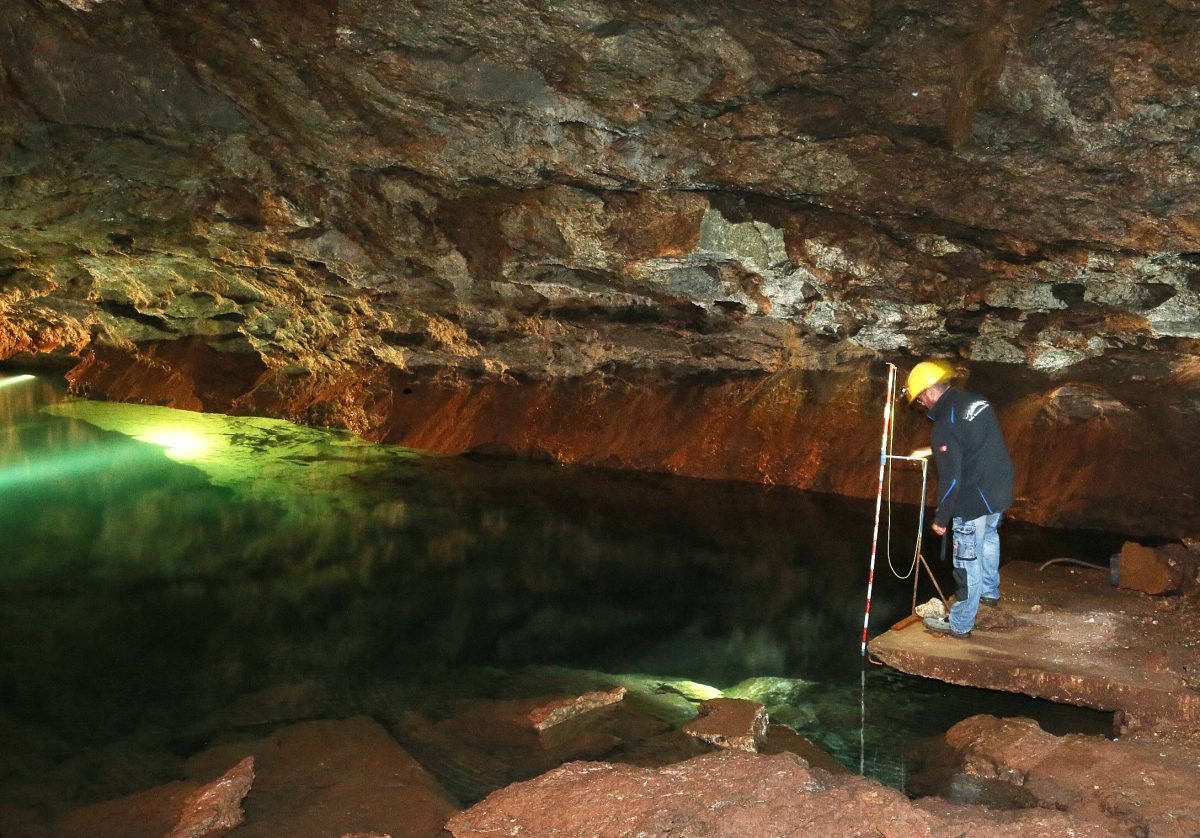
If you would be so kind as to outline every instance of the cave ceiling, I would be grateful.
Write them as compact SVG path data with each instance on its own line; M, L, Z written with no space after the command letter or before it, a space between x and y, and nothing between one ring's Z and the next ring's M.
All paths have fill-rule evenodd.
M1055 379L1092 379L1116 389L1162 379L1195 403L1200 332L1200 4L1179 0L1040 2L637 2L633 0L202 2L155 0L0 0L0 356L75 358L184 340L220 354L253 357L256 375L293 380L378 368L477 378L553 379L642 368L668 374L769 372L938 354Z

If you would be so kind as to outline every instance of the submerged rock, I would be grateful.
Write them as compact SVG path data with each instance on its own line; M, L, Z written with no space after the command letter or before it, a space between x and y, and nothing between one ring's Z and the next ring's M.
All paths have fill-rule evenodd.
M363 716L340 721L311 721L286 727L263 739L219 745L191 758L186 765L189 774L203 774L213 765L253 755L256 775L254 791L245 801L246 821L237 831L248 838L276 838L284 834L296 838L325 838L350 832L377 832L409 836L437 836L445 820L458 809L439 785L377 722Z
M244 814L240 804L254 782L254 758L247 757L217 779L206 784L195 781L179 781L111 801L82 808L67 815L57 824L55 834L63 838L178 838L220 838L244 822Z
M781 706L793 706L804 704L811 696L812 690L816 686L814 682L791 678L759 676L747 679L722 691L725 697L749 700L763 705L770 712Z
M811 766L836 774L849 773L848 769L824 749L811 740L785 725L772 724L767 727L766 735L758 748L758 752L769 755L789 752L801 757Z
M617 687L607 692L589 692L577 697L555 700L535 708L529 714L529 720L538 731L543 731L567 721L598 709L610 706L619 702L623 699L627 691L625 687Z
M400 742L441 784L461 802L470 804L517 778L519 773L513 765L440 730L419 714L411 712L404 714L393 726L393 731Z

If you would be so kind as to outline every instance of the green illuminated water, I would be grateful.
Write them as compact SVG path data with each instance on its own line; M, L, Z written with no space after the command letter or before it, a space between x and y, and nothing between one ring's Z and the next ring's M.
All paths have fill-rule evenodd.
M562 469L551 465L429 457L359 442L350 436L273 421L179 414L159 408L74 401L42 379L0 386L0 526L5 542L0 574L0 802L46 813L174 780L182 760L215 741L306 718L368 714L388 724L415 710L433 721L452 713L458 699L539 695L625 683L688 709L685 680L721 691L752 677L776 677L771 713L826 747L848 766L903 787L906 745L978 712L1034 716L1050 729L1097 731L1107 722L1100 714L1001 694L945 686L870 666L861 694L859 639L873 509L868 504L746 485ZM1006 525L1006 554L1035 560L1064 555L1101 558L1113 549L1105 537ZM907 613L911 587L878 574L872 624L877 631Z

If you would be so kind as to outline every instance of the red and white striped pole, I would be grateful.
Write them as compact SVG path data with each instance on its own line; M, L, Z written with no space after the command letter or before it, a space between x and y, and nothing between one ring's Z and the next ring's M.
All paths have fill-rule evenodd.
M888 362L888 374L883 423L883 432L880 451L879 482L870 563L862 636L861 653L864 658L867 653L867 645L868 627L872 595L881 512L883 488L888 450L889 431L892 420L892 411L897 373L897 366Z

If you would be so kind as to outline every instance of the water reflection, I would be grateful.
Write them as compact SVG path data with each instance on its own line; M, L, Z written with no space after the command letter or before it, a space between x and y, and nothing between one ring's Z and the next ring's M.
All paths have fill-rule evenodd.
M558 468L537 464L422 457L401 449L366 445L347 435L265 420L180 414L160 408L73 401L48 381L0 388L0 524L9 546L0 567L0 675L1 797L41 810L120 794L173 778L179 760L220 736L246 695L275 691L308 697L290 717L372 715L397 719L414 709L436 718L453 698L567 684L582 670L673 678L724 689L756 676L784 677L791 685L769 709L857 767L860 726L858 641L871 523L869 506L781 489ZM866 742L872 774L902 783L904 744L975 712L1033 712L1018 700L958 690L873 669ZM1066 554L1091 539L1012 527L1007 549L1034 559ZM908 585L877 583L872 625L881 628L908 612Z

